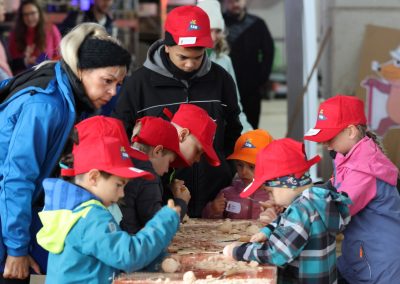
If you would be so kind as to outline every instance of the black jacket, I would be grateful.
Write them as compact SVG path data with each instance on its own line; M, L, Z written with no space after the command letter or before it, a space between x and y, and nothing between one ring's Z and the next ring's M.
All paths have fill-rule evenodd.
M210 167L205 160L190 168L177 170L175 177L184 180L192 195L188 210L191 217L200 217L202 209L209 200L215 197L219 190L230 184L232 176L231 171L224 157L232 152L236 140L241 134L242 126L239 120L240 110L238 106L235 85L231 76L220 66L210 61L206 55L200 68L192 78L186 81L177 79L164 65L161 58L161 51L164 47L162 41L158 41L150 47L147 60L144 65L127 78L121 88L120 98L112 115L124 121L129 137L131 135L133 126L136 119L145 116L163 116L163 110L166 106L172 113L176 112L180 104L191 103L199 106L206 110L210 116L217 122L217 128L214 143L214 147L222 163L219 167Z
M150 161L141 161L133 158L133 162L136 167L151 173L156 177L152 180L148 180L141 178L133 179L127 183L124 189L125 196L118 202L123 216L120 225L123 230L131 234L134 234L144 227L147 222L163 207L163 186L160 178L154 170ZM186 214L187 208L186 203L181 199L174 199L176 205L178 205L182 208L181 215L181 219Z
M240 94L250 95L268 81L272 68L274 56L274 42L267 26L263 20L255 15L251 15L247 14L240 20L234 15L228 14L224 14L224 18L228 33L227 40L230 47L230 53L238 84Z
M93 6L91 6L91 8L87 11L83 11L79 10L75 11L70 11L67 15L67 16L63 21L62 23L58 24L58 28L63 37L65 35L72 29L79 24L87 22L91 22L98 23L98 22L93 12ZM108 15L106 15L106 20L103 26L110 35L113 35L113 30L114 26L113 23L113 19Z

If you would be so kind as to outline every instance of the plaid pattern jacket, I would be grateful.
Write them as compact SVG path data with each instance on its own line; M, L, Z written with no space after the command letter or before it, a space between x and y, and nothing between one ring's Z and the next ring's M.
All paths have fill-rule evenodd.
M352 202L346 197L333 190L329 190L322 187L313 187L306 190L273 222L261 230L269 239L263 243L246 243L234 249L233 254L235 259L248 261L253 260L263 263L267 263L279 266L278 283L337 283L336 256L336 234L343 230L350 220L348 205Z

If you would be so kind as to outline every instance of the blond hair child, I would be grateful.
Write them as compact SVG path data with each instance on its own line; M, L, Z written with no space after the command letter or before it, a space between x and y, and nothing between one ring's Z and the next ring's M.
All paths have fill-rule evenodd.
M351 222L344 232L345 237L342 244L342 254L338 260L338 269L342 277L349 283L397 283L400 278L400 243L398 239L400 232L400 197L396 188L398 169L385 155L382 151L382 147L374 134L367 130L363 101L353 96L338 95L328 99L320 105L316 125L305 134L304 139L321 143L334 154L334 173L330 181L338 191L347 193L351 200L350 211L352 218Z

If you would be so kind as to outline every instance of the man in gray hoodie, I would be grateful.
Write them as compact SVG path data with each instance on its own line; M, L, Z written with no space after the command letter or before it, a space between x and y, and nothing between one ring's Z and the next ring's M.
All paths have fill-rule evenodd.
M188 209L189 217L200 217L203 207L218 194L219 190L230 184L232 177L232 171L224 158L233 151L234 143L241 134L242 126L239 120L240 111L237 100L236 89L233 79L223 68L216 64L211 62L206 53L206 48L211 48L213 44L211 37L209 17L201 8L193 6L182 6L174 9L168 14L165 24L165 39L155 42L150 48L144 65L127 78L122 86L119 100L112 115L124 121L128 133L132 132L134 121L138 118L145 116L164 116L166 107L170 113L175 113L181 104L194 104L206 110L209 115L218 124L214 141L214 147L221 162L220 166L211 166L204 157L190 168L179 169L174 172L176 178L183 180L190 191L192 197Z

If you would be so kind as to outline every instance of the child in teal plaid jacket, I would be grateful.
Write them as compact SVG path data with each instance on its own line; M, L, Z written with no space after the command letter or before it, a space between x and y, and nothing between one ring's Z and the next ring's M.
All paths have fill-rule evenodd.
M303 144L288 138L272 142L257 155L255 174L255 180L241 193L241 197L246 197L258 189L266 190L271 193L277 205L283 206L287 209L271 223L252 236L251 242L242 244L234 243L224 247L224 254L235 259L248 261L253 260L278 266L278 283L336 283L337 279L336 258L336 234L343 230L350 220L349 209L350 199L336 192L334 188L328 185L314 187L307 170L321 159L318 155L309 161L305 156Z

